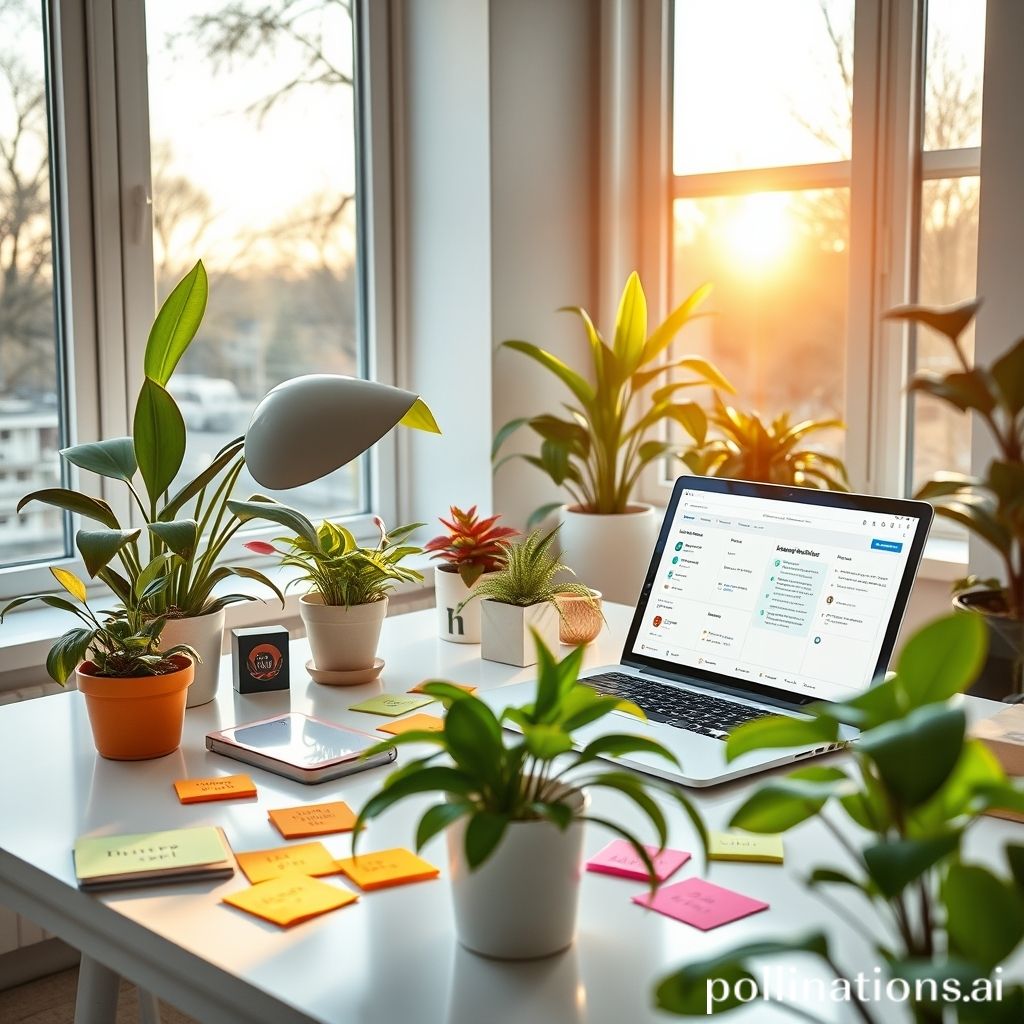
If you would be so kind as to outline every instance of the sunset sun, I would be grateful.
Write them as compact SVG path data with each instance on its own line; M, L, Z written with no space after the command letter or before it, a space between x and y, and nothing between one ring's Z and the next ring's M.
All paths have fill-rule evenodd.
M769 268L785 256L792 242L792 226L788 211L788 198L784 193L754 193L744 197L737 203L735 210L725 226L724 237L730 256L743 268L750 271L759 271Z

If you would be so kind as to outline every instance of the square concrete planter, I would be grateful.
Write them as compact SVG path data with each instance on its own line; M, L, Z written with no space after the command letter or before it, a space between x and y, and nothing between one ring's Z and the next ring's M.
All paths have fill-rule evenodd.
M531 630L538 632L546 645L553 651L557 652L559 641L559 614L552 602L544 602L525 607L501 603L488 599L481 602L481 655L484 659L521 667L533 665L537 660L534 640Z

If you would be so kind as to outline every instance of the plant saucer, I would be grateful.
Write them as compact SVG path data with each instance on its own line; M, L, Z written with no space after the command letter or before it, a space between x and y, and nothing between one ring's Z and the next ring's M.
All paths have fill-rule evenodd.
M380 674L384 667L384 660L378 657L374 659L374 664L368 668L349 670L325 670L317 669L312 660L307 661L305 666L311 678L318 683L327 685L344 686L351 686L364 684L374 681Z

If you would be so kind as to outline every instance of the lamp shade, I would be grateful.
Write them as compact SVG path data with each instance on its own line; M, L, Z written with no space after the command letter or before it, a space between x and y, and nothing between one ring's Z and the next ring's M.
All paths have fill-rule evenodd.
M342 375L314 374L293 378L273 388L255 409L246 434L244 452L248 470L257 482L268 489L284 490L312 482L343 466L362 454L402 420L419 398L414 393L380 383Z

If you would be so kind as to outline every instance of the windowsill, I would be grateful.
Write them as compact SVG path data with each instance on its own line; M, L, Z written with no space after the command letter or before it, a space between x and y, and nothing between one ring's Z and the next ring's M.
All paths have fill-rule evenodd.
M964 539L959 539L933 536L927 541L924 555L918 573L918 578L951 583L965 576L968 570L968 542Z

